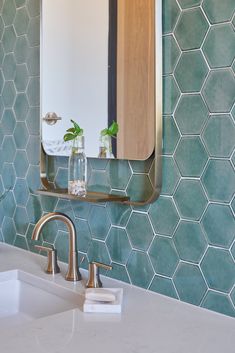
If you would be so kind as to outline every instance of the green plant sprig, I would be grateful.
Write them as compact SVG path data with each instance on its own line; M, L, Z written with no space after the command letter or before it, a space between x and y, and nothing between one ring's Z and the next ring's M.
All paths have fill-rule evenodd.
M107 135L115 138L119 130L119 127L117 122L113 121L113 122L109 127L102 130L101 131L101 136L107 136Z
M82 136L83 134L83 129L81 128L80 127L75 121L71 119L70 121L72 122L73 126L74 127L67 129L69 130L66 130L67 133L65 134L63 138L65 142L70 141L75 139L79 136Z

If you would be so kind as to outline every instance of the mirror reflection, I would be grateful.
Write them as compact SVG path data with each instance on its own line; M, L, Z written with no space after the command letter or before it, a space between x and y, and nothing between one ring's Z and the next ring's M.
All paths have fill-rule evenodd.
M71 143L63 141L63 136L71 126L71 119L75 120L84 131L85 141L85 152L88 157L131 159L143 160L148 158L154 150L154 6L154 0L42 0L41 33L41 96L42 141L45 152L49 155L70 155ZM101 131L112 126L113 120L118 123L118 131L113 137L101 135Z

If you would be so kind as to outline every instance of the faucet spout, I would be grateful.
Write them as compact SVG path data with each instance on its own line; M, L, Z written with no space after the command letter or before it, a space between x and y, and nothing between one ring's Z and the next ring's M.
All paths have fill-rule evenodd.
M81 275L79 271L78 264L77 244L76 237L76 232L75 227L71 219L66 215L61 213L55 212L53 213L49 213L43 216L36 224L32 234L32 240L38 240L43 227L50 221L55 220L61 221L65 223L68 229L69 233L69 247L68 266L68 270L65 279L69 281L77 281L81 280Z

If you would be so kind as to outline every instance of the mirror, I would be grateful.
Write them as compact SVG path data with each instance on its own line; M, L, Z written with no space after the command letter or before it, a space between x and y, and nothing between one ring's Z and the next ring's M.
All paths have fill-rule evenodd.
M86 156L95 158L101 157L137 160L144 160L151 156L154 150L156 133L155 124L156 119L155 114L154 38L154 14L155 0L41 0L41 114L42 144L45 152L49 155L70 155L71 142L63 143L63 136L67 129L71 127L70 119L75 120L84 130ZM104 141L100 136L100 132L111 125L114 120L118 123L119 129L116 137ZM111 153L101 154L104 145L106 149L110 142Z

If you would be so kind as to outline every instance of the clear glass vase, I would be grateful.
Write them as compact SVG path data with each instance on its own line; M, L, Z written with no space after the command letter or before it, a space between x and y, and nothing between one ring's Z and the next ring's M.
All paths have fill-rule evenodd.
M71 154L69 158L68 171L68 193L72 195L83 196L87 195L86 194L87 174L87 159L84 150L84 136L79 136L73 141L73 145L71 149Z
M114 158L113 152L112 149L112 141L111 136L107 135L103 136L101 134L100 139L99 153L98 157L101 158L106 158L110 159Z

